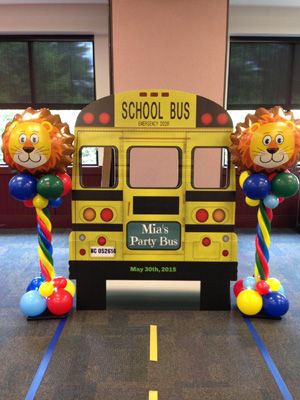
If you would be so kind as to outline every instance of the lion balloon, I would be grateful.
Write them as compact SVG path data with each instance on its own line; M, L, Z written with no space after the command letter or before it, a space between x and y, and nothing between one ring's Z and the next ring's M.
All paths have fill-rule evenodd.
M240 169L249 169L255 172L263 172L270 173L274 171L283 171L287 168L292 167L296 163L299 158L300 150L300 128L299 121L294 120L292 112L285 112L281 107L277 106L268 110L264 108L259 108L254 115L248 114L244 122L237 125L236 130L231 136L232 142L231 151L233 163L237 165Z
M237 306L244 315L254 315L259 314L273 318L279 318L288 311L289 304L279 280L269 276L269 253L271 224L273 216L273 211L283 200L296 194L299 189L299 179L287 169L294 166L299 159L300 149L300 121L294 120L292 112L285 112L279 105L268 110L264 108L259 108L254 115L248 114L244 122L237 125L236 130L231 136L232 144L230 148L233 163L237 165L241 171L239 181L246 198L246 203L250 206L258 206L256 236L255 244L256 248L254 274L236 282L234 286L234 293L237 298Z
M59 115L52 115L48 109L44 108L37 110L28 107L22 114L16 114L13 120L6 125L3 135L2 149L5 161L10 167L18 172L9 182L9 192L16 200L23 201L25 206L35 208L36 212L38 239L38 252L41 275L33 279L28 286L26 292L20 300L20 308L25 315L30 318L42 318L47 314L58 316L64 315L70 311L73 305L73 297L75 293L74 283L63 277L56 277L53 258L52 231L49 208L57 208L62 203L62 199L71 189L71 178L66 172L66 167L71 164L74 150L73 144L73 138L66 123L62 123Z
M21 172L28 172L32 174L38 174L50 172L65 172L67 167L72 161L71 156L74 151L72 143L73 138L66 123L62 123L59 115L52 115L48 109L35 110L31 108L27 108L22 114L16 114L13 120L7 124L4 132L2 136L3 141L2 150L4 154L4 160L9 166Z

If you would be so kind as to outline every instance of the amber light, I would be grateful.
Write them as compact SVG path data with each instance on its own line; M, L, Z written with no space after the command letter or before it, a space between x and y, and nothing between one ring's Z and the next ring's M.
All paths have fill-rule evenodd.
M202 245L206 247L210 245L211 243L211 242L210 238L206 237L202 239Z
M83 218L87 221L93 221L96 217L96 211L92 208L86 208L83 212Z
M100 246L104 246L106 243L106 238L102 236L100 236L97 241L97 242Z
M112 210L108 208L104 208L104 210L103 208L100 214L101 219L105 222L108 222L112 220L113 218L113 212Z
M219 222L219 223L224 221L226 216L225 211L221 209L216 209L215 211L214 209L213 215L212 215L215 222Z
M204 209L199 209L196 213L196 217L197 221L203 223L201 222L206 222L209 216L208 211Z

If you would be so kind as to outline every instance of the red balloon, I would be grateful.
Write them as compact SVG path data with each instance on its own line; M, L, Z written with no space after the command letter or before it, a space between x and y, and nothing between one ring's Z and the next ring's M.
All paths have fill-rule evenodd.
M33 202L33 200L29 199L31 200L27 200L23 201L23 203L26 207L33 208L34 207Z
M65 288L67 284L67 279L62 276L60 276L53 279L54 287L59 288Z
M262 280L261 280L256 283L256 290L259 294L264 295L270 292L270 287L269 285L266 281Z
M57 173L56 176L60 178L62 181L64 186L64 190L62 194L61 195L62 197L68 194L72 187L72 183L71 178L67 173Z
M243 286L243 279L239 279L241 280L236 281L233 287L233 291L236 298L240 292L246 289Z
M48 297L47 301L47 305L50 312L55 315L62 315L68 313L71 309L73 305L73 298L71 294L64 289L62 288L58 288L52 295Z

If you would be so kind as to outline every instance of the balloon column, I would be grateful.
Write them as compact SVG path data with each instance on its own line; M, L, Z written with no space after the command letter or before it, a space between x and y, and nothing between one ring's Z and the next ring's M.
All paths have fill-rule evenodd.
M271 223L274 209L287 198L296 194L299 189L299 179L287 169L297 164L300 153L300 124L294 119L292 112L285 112L281 107L277 106L268 110L264 108L259 108L254 115L248 114L244 122L237 125L236 130L231 136L232 144L230 149L233 163L238 166L241 171L239 182L246 197L245 201L249 206L258 207L257 216L257 223L255 244L256 248L254 274L244 279L237 281L234 286L234 293L237 299L237 306L244 315L255 315L261 312L271 317L280 317L288 311L289 304L283 288L279 280L269 276L269 255Z
M52 228L49 209L59 207L62 203L62 198L71 190L71 179L66 172L66 167L72 163L73 145L73 138L66 123L62 123L59 115L52 115L48 109L35 110L29 107L21 114L17 114L11 122L7 124L2 136L3 142L2 149L5 161L10 167L19 172L9 181L9 191L12 197L23 202L25 206L35 208L36 213L38 240L38 252L41 276L34 278L29 284L26 292L20 300L20 307L25 316L36 317L48 309L51 314L60 315L68 313L72 307L75 288L73 282L61 276L56 277L53 263Z

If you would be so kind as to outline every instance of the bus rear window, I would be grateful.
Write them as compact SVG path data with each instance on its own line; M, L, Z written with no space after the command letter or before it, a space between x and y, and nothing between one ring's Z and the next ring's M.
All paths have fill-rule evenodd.
M219 147L198 147L193 149L193 155L192 184L194 188L226 188L229 184L228 152L228 149Z
M177 188L180 184L180 157L181 159L180 150L176 147L132 147L129 150L128 162L129 160L129 186L137 188Z
M107 188L116 187L117 183L117 167L116 163L117 159L117 151L114 147L90 146L86 146L80 148L80 181L82 187L93 188Z

